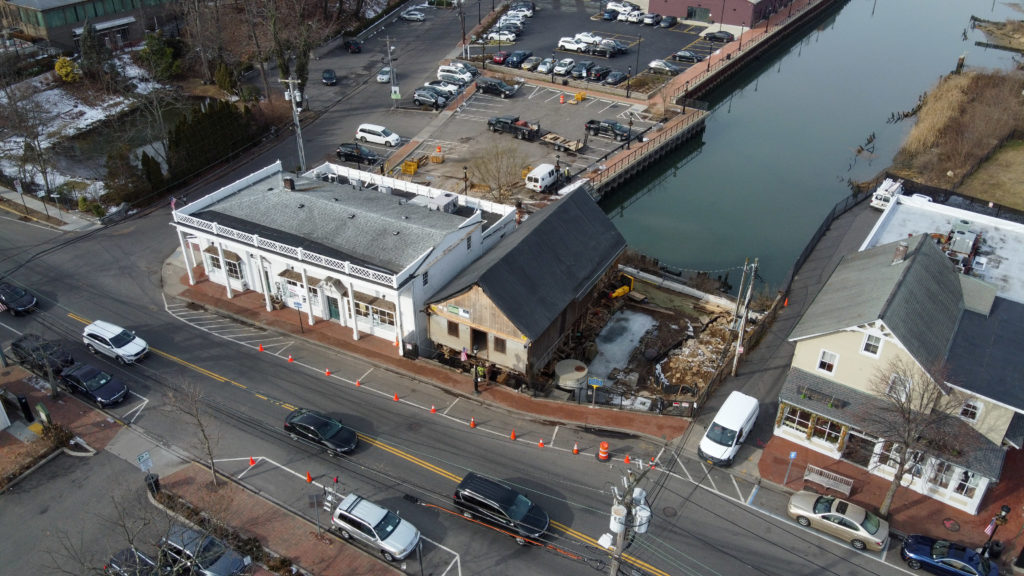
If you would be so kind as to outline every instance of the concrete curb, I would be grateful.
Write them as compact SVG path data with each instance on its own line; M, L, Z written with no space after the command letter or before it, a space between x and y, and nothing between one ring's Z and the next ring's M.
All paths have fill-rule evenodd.
M8 491L38 469L64 452L65 448L55 448L50 454L29 469L19 475L8 483L0 492L0 494L6 493Z

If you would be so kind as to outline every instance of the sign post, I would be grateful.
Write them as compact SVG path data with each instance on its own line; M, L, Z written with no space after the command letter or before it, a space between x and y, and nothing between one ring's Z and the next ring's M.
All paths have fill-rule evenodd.
M787 466L787 470L784 478L783 487L788 483L788 478L793 461L797 458L797 451L791 451L789 454L789 461Z
M153 464L150 453L148 451L144 451L137 456L137 462L143 472L146 473L150 472L152 470Z

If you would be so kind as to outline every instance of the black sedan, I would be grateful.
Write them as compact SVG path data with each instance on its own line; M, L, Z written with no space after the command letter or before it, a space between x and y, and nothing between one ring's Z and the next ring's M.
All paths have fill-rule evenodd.
M104 574L120 576L159 576L162 572L154 560L134 548L126 548L114 554L104 567Z
M700 62L703 57L689 50L680 50L674 54L673 53L672 59L677 61L686 62Z
M615 70L610 72L605 78L602 84L607 85L612 85L612 86L621 84L627 80L628 76L626 73L619 71Z
M25 290L17 286L5 282L0 284L0 311L7 311L12 315L29 312L37 306L37 299L31 294Z
M921 569L934 574L953 576L998 576L999 572L998 568L986 558L981 557L976 551L963 545L920 535L910 535L904 539L901 549L901 556L907 563L909 568L916 570Z
M342 45L343 49L350 53L361 53L361 43L356 40L345 40Z
M520 67L525 60L533 55L532 51L518 50L511 53L505 60L504 65L510 67L516 68Z
M586 78L591 68L595 67L595 63L591 61L580 61L571 69L571 76L576 79L582 79Z
M84 364L77 364L69 368L65 369L61 376L62 385L70 392L81 394L102 408L122 402L128 393L128 387L122 382L111 375L92 366Z
M710 42L717 42L728 43L734 41L735 37L732 33L725 31L719 31L709 32L704 35L704 39Z
M381 159L376 152L358 143L342 143L336 151L337 158L341 160L355 162L358 164L364 164L373 165L379 163Z
M312 410L299 408L293 411L285 418L284 429L293 439L302 441L326 448L328 454L338 455L350 452L357 446L358 441L356 433L352 430L346 427L338 420Z

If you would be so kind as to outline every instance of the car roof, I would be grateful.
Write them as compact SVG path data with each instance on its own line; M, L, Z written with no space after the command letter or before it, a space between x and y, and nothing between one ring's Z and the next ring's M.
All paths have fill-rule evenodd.
M101 370L91 365L82 363L77 363L66 369L61 374L68 375L75 375L81 378L85 378L94 374L102 372Z
M459 485L459 490L469 491L495 502L506 509L514 503L518 493L514 490L498 481L478 474L474 472L469 472L462 480Z
M373 526L380 522L386 515L388 510L364 498L353 493L348 495L339 505L341 509L364 521Z
M101 320L96 320L86 327L87 330L113 335L125 330L125 329L115 324Z
M190 555L194 555L200 546L209 536L196 530L181 524L172 524L168 529L164 539L168 542L177 546L188 552Z

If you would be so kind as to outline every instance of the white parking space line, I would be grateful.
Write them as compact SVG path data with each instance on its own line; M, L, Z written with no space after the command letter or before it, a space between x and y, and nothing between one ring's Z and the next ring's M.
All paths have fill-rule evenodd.
M555 441L559 427L560 426L556 425L553 431L550 443L550 446L553 447L555 446Z
M128 419L128 416L132 414L133 412L136 413L128 422L133 424L137 418L141 413L142 409L149 403L149 399L138 394L133 391L129 390L129 393L136 397L141 399L143 401L140 405L125 413L123 419Z
M705 464L701 461L701 466L704 472L704 478L708 480L712 488L715 492L719 492L719 491L712 477L711 476L710 471Z
M456 398L447 408L442 411L442 415L443 414L447 416L449 411L456 405L460 398Z
M736 481L736 476L729 474L738 495L738 499L741 501L745 500L742 492Z

